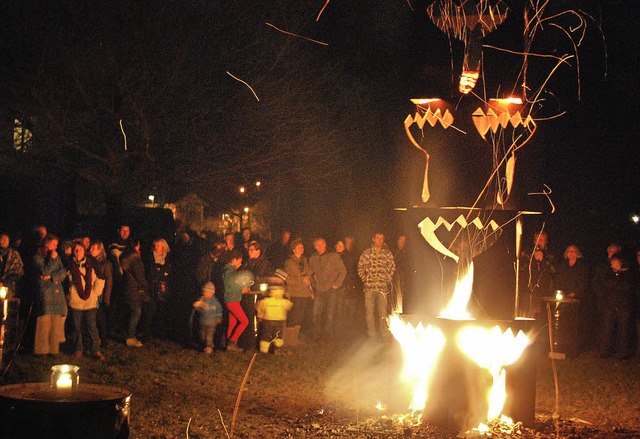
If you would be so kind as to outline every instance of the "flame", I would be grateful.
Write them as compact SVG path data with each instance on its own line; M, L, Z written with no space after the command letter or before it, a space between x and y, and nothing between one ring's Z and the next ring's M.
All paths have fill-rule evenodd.
M510 327L503 332L498 325L489 330L471 323L459 331L456 342L460 350L480 367L488 370L493 380L491 387L487 393L488 408L487 417L488 422L506 422L505 418L500 418L506 397L506 374L505 367L515 362L522 354L529 343L528 337L520 330L515 337ZM411 385L413 393L412 400L409 407L413 414L424 409L428 400L429 386L436 371L435 366L447 341L442 331L433 325L423 326L421 321L415 328L410 322L404 322L398 314L394 313L388 319L389 329L402 348L404 359L402 379ZM472 291L474 267L472 261L465 273L461 269L452 298L440 314L443 318L459 320L474 320L466 310ZM478 428L482 431L483 425Z
M392 334L401 345L404 357L404 366L401 377L412 386L413 396L409 408L414 412L424 409L428 398L428 387L434 372L437 360L445 344L444 334L437 328L430 325L424 327L421 322L415 327L410 323L402 321L399 315L394 314L389 317L389 328Z
M490 421L496 419L500 416L506 398L505 367L516 361L524 351L529 342L528 337L520 330L515 337L510 327L503 333L498 325L489 330L484 328L469 326L460 331L457 342L462 351L481 367L487 369L493 377L493 383L488 395L489 406L487 417Z
M468 320L472 319L466 308L470 298L472 290L474 269L473 262L471 262L466 273L459 274L452 298L446 306L444 310L440 313L440 317L458 320Z

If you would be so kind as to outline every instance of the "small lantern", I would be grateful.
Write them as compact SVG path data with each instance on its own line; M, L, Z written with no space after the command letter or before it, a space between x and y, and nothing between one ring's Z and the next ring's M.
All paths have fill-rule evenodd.
M64 364L51 366L51 381L50 386L52 390L57 397L66 399L71 398L77 395L77 390L79 383L79 367L74 365Z
M260 286L260 291L263 293L267 291L268 289L268 285L269 287L268 283L261 283Z

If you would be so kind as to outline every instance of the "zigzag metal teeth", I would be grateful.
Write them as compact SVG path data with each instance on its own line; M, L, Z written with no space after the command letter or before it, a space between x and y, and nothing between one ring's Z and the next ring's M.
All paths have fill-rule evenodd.
M498 127L506 128L510 124L515 128L521 125L530 130L536 126L536 123L529 114L524 120L518 110L513 115L506 111L502 112L498 115L493 109L489 109L485 115L484 111L480 108L477 108L472 115L474 124L480 135L484 138L488 131L490 130L494 133L498 132Z
M424 113L424 115L421 115L420 112L416 112L414 116L408 115L406 122L410 125L415 122L421 130L423 127L427 121L433 128L438 122L446 129L453 124L454 118L448 109L446 109L443 115L440 109L436 109L433 113L429 107Z
M435 232L440 226L444 226L449 232L456 223L464 229L473 224L478 230L489 229L495 231L501 227L493 220L490 220L487 224L483 224L481 219L477 217L470 222L467 222L466 218L461 214L451 223L446 220L442 217L439 217L435 223L428 217L418 224L422 235L429 244L437 251L444 255L453 258L457 263L459 260L459 256L450 251L436 236Z

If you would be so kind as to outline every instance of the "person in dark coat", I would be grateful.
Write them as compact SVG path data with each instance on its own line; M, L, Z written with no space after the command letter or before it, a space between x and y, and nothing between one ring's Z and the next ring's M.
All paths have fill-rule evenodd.
M108 259L104 245L101 241L97 240L92 242L89 248L89 253L95 264L93 264L97 277L104 280L104 287L103 292L98 301L97 323L101 346L105 346L108 336L111 332L110 323L111 298L113 287L113 263Z
M155 337L166 338L172 331L172 306L176 301L169 298L173 293L170 285L172 274L172 266L170 256L170 247L164 238L158 238L153 241L151 252L145 267L147 271L147 278L149 282L151 295L155 307L154 318L152 324L152 333Z
M632 308L635 303L635 281L633 272L622 254L616 254L611 259L611 270L605 275L603 282L607 296L600 298L603 314L603 341L600 354L602 358L607 358L617 353L618 358L629 359L635 354L633 342L630 337L631 333L630 326L634 325Z
M134 238L123 254L120 260L123 271L124 281L124 301L128 306L130 311L126 335L126 345L130 347L142 347L143 345L137 336L138 333L149 334L150 325L153 314L153 303L149 289L149 284L146 277L145 269L140 252L140 241Z
M549 250L548 245L548 236L546 232L542 231L534 234L534 246L530 254L526 254L522 255L520 268L525 271L522 274L521 279L526 282L526 289L529 295L529 311L530 317L534 317L541 321L541 313L543 312L542 301L542 297L551 295L553 278L556 272L556 264L554 256Z
M172 315L173 324L168 335L184 345L189 345L192 341L190 318L192 311L192 304L199 297L201 290L197 276L197 269L200 257L200 250L187 232L182 232L172 249L171 258L172 269L170 286L171 293L168 299Z
M8 233L1 232L0 235L0 288L3 287L7 290L5 292L7 300L18 296L17 287L18 282L24 274L24 264L18 250L10 247L10 238Z
M196 272L196 281L201 290L207 282L213 282L215 289L215 297L219 301L223 308L223 316L222 323L216 326L214 337L214 347L218 350L223 350L226 345L226 327L225 323L228 319L227 311L224 302L224 288L222 280L222 272L224 265L221 257L225 249L225 241L219 238L215 238L210 241L207 253L202 255L199 259ZM194 332L196 328L194 328L192 319L189 322L189 330L190 342L199 335Z
M276 242L270 245L266 252L267 256L272 263L275 268L283 268L286 261L289 257L291 253L290 244L291 234L291 230L283 230L281 234L280 241Z
M611 270L611 259L614 255L622 252L622 246L615 242L609 244L606 250L607 254L606 259L596 264L593 270L590 287L592 292L594 314L593 319L593 324L596 334L594 338L599 345L604 337L603 330L604 308L604 304L600 302L601 300L609 295L606 288L605 281Z
M593 309L591 295L589 288L589 269L583 258L580 249L575 245L569 245L564 252L564 261L559 266L554 281L554 288L557 290L562 290L565 297L573 298L579 300L578 309L578 351L588 350L593 337Z

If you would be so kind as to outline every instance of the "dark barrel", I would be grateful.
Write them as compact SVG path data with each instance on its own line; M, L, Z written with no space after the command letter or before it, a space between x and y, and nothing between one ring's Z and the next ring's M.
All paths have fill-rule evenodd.
M551 330L551 339L549 357L556 359L564 359L568 357L575 357L578 350L578 336L579 300L568 298L559 299L551 297L544 297L543 299L547 307L550 311L551 319L549 323Z
M15 298L11 299L0 299L0 354L2 371L7 366L15 350L18 336L18 321L20 305L20 299Z
M86 384L79 384L77 397L70 399L59 399L48 383L25 383L0 386L0 438L11 438L82 439L86 438L125 439L129 437L129 418L131 393L125 389L111 386Z

